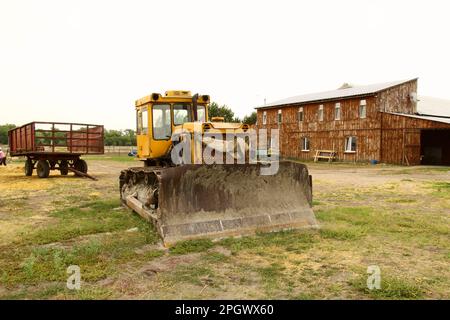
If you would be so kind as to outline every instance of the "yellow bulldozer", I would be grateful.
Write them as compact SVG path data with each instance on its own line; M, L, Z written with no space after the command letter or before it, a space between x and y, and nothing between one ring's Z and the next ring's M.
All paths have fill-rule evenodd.
M202 238L218 238L298 228L316 228L317 224L312 208L312 180L305 165L292 162L276 161L266 156L262 159L251 140L255 133L248 125L239 123L226 123L220 117L209 120L208 108L211 98L207 95L192 95L190 91L168 91L163 95L154 93L136 101L137 137L137 158L143 162L143 166L128 168L120 173L120 192L122 202L145 219L154 224L165 245L169 246L178 241ZM267 173L270 166L275 165L276 171Z

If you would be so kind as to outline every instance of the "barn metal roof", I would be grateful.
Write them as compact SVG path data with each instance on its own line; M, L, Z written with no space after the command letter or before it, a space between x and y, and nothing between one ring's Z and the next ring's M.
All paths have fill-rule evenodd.
M431 116L416 115L400 113L388 112L387 113L396 115L414 118L425 120L427 120L439 122L450 124L450 118L441 117Z
M431 97L419 96L419 100L417 106L417 111L419 115L437 116L441 116L450 117L450 101L448 100Z
M272 102L265 105L257 107L256 109L260 109L269 108L277 106L281 106L291 104L296 104L329 100L359 96L364 96L371 95L376 93L401 84L415 80L418 78L414 78L412 79L404 80L382 83L346 88L316 93L295 96L288 98Z

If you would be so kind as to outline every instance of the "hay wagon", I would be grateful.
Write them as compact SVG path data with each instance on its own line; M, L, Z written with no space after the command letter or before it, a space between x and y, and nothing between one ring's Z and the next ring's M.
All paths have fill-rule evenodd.
M71 171L80 176L87 176L88 166L85 160L81 159L81 155L96 155L104 153L104 127L100 125L54 122L33 122L14 129L8 132L10 151L10 155L16 157L26 157L24 169L26 176L31 176L36 168L37 174L40 178L47 178L52 170L59 170L62 175L66 175Z

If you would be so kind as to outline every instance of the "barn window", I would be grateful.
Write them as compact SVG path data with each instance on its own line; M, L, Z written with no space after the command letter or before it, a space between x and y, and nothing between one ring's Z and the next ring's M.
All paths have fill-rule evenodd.
M345 152L356 152L357 140L358 139L354 136L349 136L351 137L346 137L345 144Z
M298 116L298 122L302 122L304 118L304 116L303 107L300 107L298 111L297 118Z
M302 151L310 151L310 142L308 137L302 137L301 140L301 145Z
M263 111L263 117L262 121L263 125L266 125L267 121L267 112L265 111Z
M323 111L323 105L319 105L318 114L319 121L323 121L324 114Z
M335 106L335 120L340 120L341 118L341 105L340 103L336 103Z
M360 101L359 110L359 116L361 119L366 118L366 100L362 100Z
M280 110L282 109L278 110L278 124L280 125L282 122L282 110Z

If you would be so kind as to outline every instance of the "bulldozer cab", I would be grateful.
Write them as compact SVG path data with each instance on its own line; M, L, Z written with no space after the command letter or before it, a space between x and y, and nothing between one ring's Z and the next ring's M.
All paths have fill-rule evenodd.
M191 91L167 91L164 96L158 93L154 93L136 101L137 133L138 157L142 159L153 159L162 157L166 155L172 143L171 138L175 128L189 122L201 122L203 123L208 121L208 110L209 96L205 95L199 96L192 96Z

